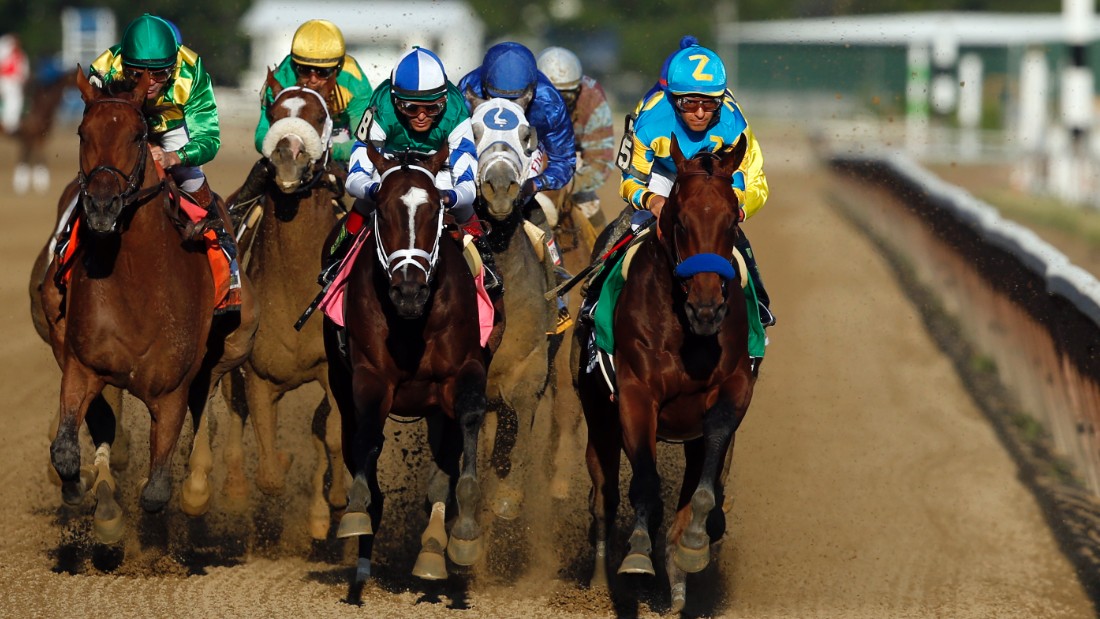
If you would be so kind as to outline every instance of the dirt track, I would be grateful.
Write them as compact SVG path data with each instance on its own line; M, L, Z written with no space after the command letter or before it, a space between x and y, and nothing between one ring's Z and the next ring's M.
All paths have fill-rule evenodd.
M778 127L756 127L767 156L772 197L763 213L748 224L779 317L750 412L738 435L729 534L714 566L688 580L688 615L753 617L1087 617L1095 614L1065 558L1060 554L1033 498L1017 479L1015 466L967 395L872 246L826 204L827 177L800 136ZM303 430L320 390L307 388L284 404L280 442L297 457L286 498L268 500L253 489L251 511L238 515L226 512L216 498L211 516L189 522L173 503L166 514L140 519L134 488L145 472L148 423L142 410L131 415L133 458L120 480L131 531L123 550L90 544L87 509L62 509L58 489L46 482L48 422L57 405L60 372L29 321L26 286L32 260L50 231L59 184L47 197L13 197L9 171L16 153L9 141L0 143L0 225L5 273L0 279L4 365L0 378L9 403L0 414L7 439L0 462L0 617L77 616L98 611L121 617L416 616L563 617L651 615L667 611L667 584L651 579L622 585L614 606L606 594L587 590L587 478L578 452L573 494L562 506L534 497L525 517L513 525L492 524L493 547L484 565L438 586L409 578L420 521L415 483L392 474L384 530L393 536L376 546L376 578L363 593L363 607L345 605L350 556L340 543L311 544L303 526L311 448ZM246 127L232 127L219 159L207 168L216 190L226 193L240 182L254 158ZM418 462L415 427L399 427L388 448L390 463ZM75 137L64 127L56 141L55 176L75 173ZM678 448L664 446L666 475Z

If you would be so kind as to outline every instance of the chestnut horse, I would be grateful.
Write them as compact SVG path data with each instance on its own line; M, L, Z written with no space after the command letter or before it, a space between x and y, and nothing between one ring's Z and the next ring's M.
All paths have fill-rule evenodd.
M41 299L53 351L62 371L59 422L50 457L63 485L62 493L67 502L78 502L85 490L91 489L98 501L93 522L100 541L117 542L123 534L122 512L115 499L116 485L108 466L114 427L88 423L96 449L95 468L82 470L77 429L106 386L127 390L147 406L151 415L149 477L141 492L140 504L148 513L162 510L169 500L172 456L189 407L195 428L188 480L184 482L181 500L183 512L196 517L208 510L210 495L208 476L212 466L209 423L202 411L218 379L247 358L256 327L250 287L243 280L241 310L214 317L214 282L204 243L183 241L178 203L172 199L173 183L159 174L149 148L149 129L142 107L150 78L147 74L130 92L102 92L78 69L77 86L86 105L79 131L79 179L62 194L63 205L79 198L78 245L75 254L63 263L55 260L48 269Z
M633 471L629 494L635 517L627 554L618 570L620 574L655 574L651 558L651 529L660 523L663 511L658 474L656 441L683 442L685 465L676 512L666 537L666 567L671 587L673 613L684 608L686 574L701 571L710 561L710 544L720 539L726 526L722 505L727 456L732 454L735 431L747 412L756 378L748 347L749 332L743 269L734 260L734 239L740 234L738 202L730 185L744 155L746 140L742 138L735 146L685 159L674 139L671 148L678 175L658 223L658 234L638 243L613 316L614 354L618 393L611 394L599 370L587 371L583 363L574 371L589 433L586 458L593 485L592 508L596 556L593 585L607 585L607 541L616 521L619 493L620 452L625 451ZM577 345L586 340L592 327L580 326L576 331Z
M346 511L339 523L338 537L359 537L359 557L354 581L361 584L369 577L372 544L382 516L383 498L377 477L385 421L390 415L427 419L435 470L427 493L432 512L413 574L429 580L447 577L443 548L456 565L472 565L482 553L481 531L476 517L481 494L477 475L478 437L486 406L487 352L481 347L475 284L458 243L443 231L443 211L434 178L447 162L448 149L442 148L422 163L414 164L386 158L368 144L368 155L382 179L364 250L356 256L347 282L345 307L346 341L339 329L326 315L324 329L331 385L343 420L343 454L352 478ZM453 494L459 511L448 536L443 525Z
M276 447L277 407L284 394L310 382L319 382L326 394L314 412L311 427L324 430L313 441L316 454L309 514L309 532L314 539L326 539L331 519L329 507L343 508L346 498L345 474L340 452L340 427L335 402L331 397L320 320L299 331L293 327L301 307L309 303L316 290L316 255L344 207L337 202L344 188L330 170L329 140L332 123L326 102L335 84L334 75L317 91L296 86L283 88L269 71L265 84L275 96L267 111L271 125L262 150L273 177L254 204L239 205L248 210L244 222L260 217L243 264L263 312L250 357L240 371L229 374L222 392L233 410L226 454L227 475L226 494L241 501L247 494L243 466L242 432L244 420L250 416L258 444L257 486L268 495L281 495L285 490L285 474L291 458ZM332 476L328 502L324 494L324 478L331 465Z

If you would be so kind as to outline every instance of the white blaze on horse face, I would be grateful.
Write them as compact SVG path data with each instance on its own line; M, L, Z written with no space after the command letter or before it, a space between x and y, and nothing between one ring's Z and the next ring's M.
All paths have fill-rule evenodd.
M286 99L280 105L287 110L292 117L298 117L302 109L305 105L306 101L302 99Z
M415 249L416 236L415 217L419 206L428 202L428 192L423 189L414 187L409 189L401 198L408 210L409 218L409 226L410 238L409 249Z

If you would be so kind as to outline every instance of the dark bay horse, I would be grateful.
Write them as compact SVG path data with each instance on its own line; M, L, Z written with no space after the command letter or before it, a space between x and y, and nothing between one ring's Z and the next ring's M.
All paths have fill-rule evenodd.
M356 256L346 289L346 340L327 315L323 326L329 362L330 382L343 420L343 454L352 478L346 511L339 524L338 537L360 537L356 582L361 584L369 577L372 545L382 517L383 498L377 477L386 419L391 415L426 419L435 467L428 489L431 516L413 574L429 580L447 577L443 550L458 565L472 565L482 553L481 530L476 517L481 492L477 475L478 435L485 411L487 353L481 348L475 283L458 244L444 232L442 208L434 177L448 161L445 147L418 165L386 158L368 144L369 156L382 178L377 202L363 251ZM459 511L448 536L443 526L453 495Z
M47 270L41 301L53 351L62 371L59 425L51 447L51 460L63 484L62 493L67 502L77 502L88 488L96 495L95 530L103 542L118 541L124 529L121 509L115 501L116 485L108 466L114 424L89 424L96 450L95 468L88 476L81 469L78 429L106 386L127 390L147 406L150 413L150 471L141 493L140 505L149 513L163 509L171 496L171 459L189 407L195 429L188 474L181 496L182 511L195 517L208 510L210 495L208 476L212 466L208 418L202 413L217 380L247 357L256 327L250 285L242 280L242 310L214 317L214 282L204 243L183 241L178 203L172 199L168 177L161 177L149 149L149 131L142 106L150 78L147 74L131 91L101 92L79 69L75 80L87 107L78 131L80 139L79 178L62 193L63 205L79 198L78 245L75 254L65 262L55 260Z
M250 356L239 372L230 373L224 387L225 399L238 414L232 415L226 455L227 473L226 494L241 501L247 494L243 464L242 436L244 419L250 415L258 443L257 486L268 495L281 495L285 489L285 474L291 458L276 447L277 405L285 394L309 382L319 382L326 393L313 415L312 427L325 429L313 441L316 453L312 498L309 513L309 530L313 539L326 539L330 523L329 505L340 509L346 502L346 482L340 446L340 422L329 388L328 367L321 332L321 321L314 321L298 332L294 327L295 320L316 293L316 254L337 222L343 187L330 170L329 142L332 122L326 102L335 84L335 74L317 91L295 86L284 89L269 71L264 87L270 87L275 98L268 109L270 126L263 153L274 174L256 203L239 205L248 212L243 221L258 219L245 259L247 272L263 314ZM328 502L324 493L324 477L331 466L332 475Z
M673 613L683 609L686 593L686 574L701 571L710 561L710 545L724 535L725 519L722 507L727 457L732 454L734 435L749 406L756 376L749 354L745 275L734 259L734 240L740 232L738 203L730 184L744 155L744 139L716 154L705 152L687 161L673 139L672 152L678 176L658 223L658 233L639 243L614 313L613 324L617 394L611 394L599 371L589 372L582 366L574 370L588 428L587 462L593 485L592 506L596 561L593 585L607 585L608 537L614 527L619 499L620 455L624 450L633 470L628 494L636 517L619 574L655 574L651 558L651 534L663 518L656 448L658 439L683 443L685 466L676 512L666 537L666 567L671 588ZM583 343L591 327L578 328L575 337Z
M539 466L541 449L534 444L532 427L538 412L553 408L553 398L549 390L549 340L547 334L554 324L557 307L543 297L554 279L552 263L539 257L529 236L521 205L515 203L520 186L526 178L531 154L537 146L537 134L525 116L524 110L532 95L526 95L514 101L497 98L485 100L467 93L473 107L471 122L478 153L478 216L491 224L487 240L504 281L503 303L508 319L501 344L494 356L488 380L489 409L492 414L486 424L486 434L494 440L490 460L499 480L491 501L492 509L498 517L509 520L519 517L531 469Z

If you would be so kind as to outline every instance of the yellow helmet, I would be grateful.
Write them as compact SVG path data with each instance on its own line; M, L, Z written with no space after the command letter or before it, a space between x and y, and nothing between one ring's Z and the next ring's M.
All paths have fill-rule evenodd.
M331 67L340 65L343 61L346 49L344 38L339 28L330 21L319 19L305 21L297 30L294 35L291 48L291 56L294 62L301 64L320 67Z

